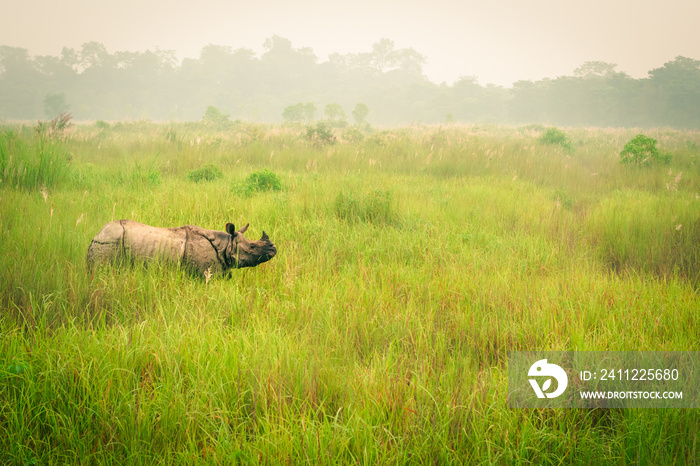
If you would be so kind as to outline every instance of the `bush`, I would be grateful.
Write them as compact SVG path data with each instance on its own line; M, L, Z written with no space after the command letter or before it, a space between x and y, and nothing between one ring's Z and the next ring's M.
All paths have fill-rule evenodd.
M639 166L649 166L655 163L669 164L671 159L671 155L666 153L661 154L656 146L658 140L639 134L626 143L623 149L620 153L621 158L620 162L624 164L633 164Z
M562 131L556 128L548 128L539 136L538 141L543 144L552 145L559 145L566 149L567 151L571 151L573 147L571 142L567 135Z
M189 179L194 182L208 181L212 181L223 177L223 173L221 171L216 165L212 164L207 164L202 168L195 170L190 171L188 174Z
M342 137L343 141L351 143L356 143L364 141L364 133L359 129L355 127L350 127L343 130Z
M226 126L230 121L230 115L225 114L215 107L210 105L206 110L203 118L203 122L207 125L217 126L219 127Z
M322 147L322 146L335 144L336 139L329 124L326 122L321 121L314 126L308 126L307 131L306 138L310 141L316 146Z
M254 172L242 183L236 183L233 187L234 192L242 193L247 196L251 196L257 192L272 191L282 191L282 185L280 177L267 169L262 169L264 170Z

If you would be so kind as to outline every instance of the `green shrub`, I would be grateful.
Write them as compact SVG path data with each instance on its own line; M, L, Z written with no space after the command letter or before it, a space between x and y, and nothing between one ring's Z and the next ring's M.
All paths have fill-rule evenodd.
M216 165L212 164L208 164L201 168L190 171L188 174L189 179L194 182L208 181L212 181L223 177L223 173L221 171Z
M109 123L106 122L102 120L96 120L94 124L97 129L104 130L108 130L110 127Z
M225 126L230 123L230 114L225 114L215 107L210 105L206 110L203 118L203 122L207 125L216 126Z
M562 131L556 128L548 128L539 136L538 141L543 144L552 145L559 145L564 148L568 151L571 151L573 147L571 142L567 135Z
M349 127L344 129L342 136L343 141L350 143L356 143L364 141L364 133L359 129L353 126L354 127Z
M322 121L314 125L307 128L306 138L316 146L321 146L336 144L336 139L330 126L326 121Z
M655 163L669 164L671 159L670 154L664 153L660 153L656 145L658 140L639 134L626 143L623 149L620 153L621 158L620 162L624 164L633 164L639 166L649 166Z
M278 175L266 169L252 173L247 179L248 186L257 191L280 191L282 187L280 179Z
M264 169L250 174L243 183L235 183L233 186L233 191L243 194L247 196L251 196L257 192L274 191L282 191L282 185L280 177L276 174L267 169Z
M348 193L340 192L336 197L334 203L334 211L336 216L341 219L355 223L355 222L362 221L370 223L391 223L395 218L395 214L393 208L393 199L390 191L379 190L375 190L363 196L352 193Z

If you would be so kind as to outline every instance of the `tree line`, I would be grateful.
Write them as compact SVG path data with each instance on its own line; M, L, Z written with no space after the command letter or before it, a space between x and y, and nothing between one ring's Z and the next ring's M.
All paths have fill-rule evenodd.
M518 81L510 88L492 85L481 85L475 77L462 77L452 85L432 83L422 73L426 58L411 48L397 48L391 40L383 39L374 44L370 51L356 54L334 54L322 63L310 48L295 48L289 39L273 36L265 41L260 56L248 49L217 45L205 45L198 58L177 59L174 51L160 50L140 52L118 51L110 54L102 43L87 42L78 50L64 47L60 56L32 56L23 48L0 46L0 119L33 119L52 118L62 112L71 112L76 120L112 120L145 118L156 120L200 120L210 105L236 120L278 122L304 110L304 120L328 117L342 118L360 108L368 110L367 121L375 125L397 125L411 123L475 122L518 124L536 123L575 126L668 126L700 129L700 61L680 56L649 72L647 78L635 79L606 62L586 62L570 75L536 81ZM326 114L315 115L313 110L326 108Z

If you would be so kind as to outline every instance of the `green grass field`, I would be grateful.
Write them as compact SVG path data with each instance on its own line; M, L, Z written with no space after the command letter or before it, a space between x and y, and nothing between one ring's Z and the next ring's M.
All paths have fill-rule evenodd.
M696 410L531 410L507 408L507 353L512 350L612 350L700 351L700 133L671 130L565 129L572 147L537 142L542 127L421 126L363 133L354 129L336 130L336 141L307 137L307 128L236 124L223 131L198 124L98 123L39 138L31 126L4 126L0 139L0 464L218 464L591 463L693 464L700 461L700 413ZM88 274L84 258L91 240L106 222L124 218L156 226L194 225L223 230L225 223L252 224L246 236L257 240L265 229L279 251L271 262L205 281L168 266L105 268ZM619 164L621 147L639 131L658 139L660 149L672 155L671 164L642 168ZM278 175L280 191L252 183L250 174ZM193 173L211 164L221 172L209 180Z

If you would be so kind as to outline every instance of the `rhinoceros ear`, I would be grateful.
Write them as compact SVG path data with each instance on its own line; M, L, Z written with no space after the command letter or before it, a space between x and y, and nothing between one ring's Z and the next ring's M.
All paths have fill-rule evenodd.
M237 232L242 234L247 231L248 227L249 227L249 223L246 224L246 225L238 230L239 231Z
M230 223L227 223L225 229L227 233L233 236L235 236L236 231L235 228L234 224Z

